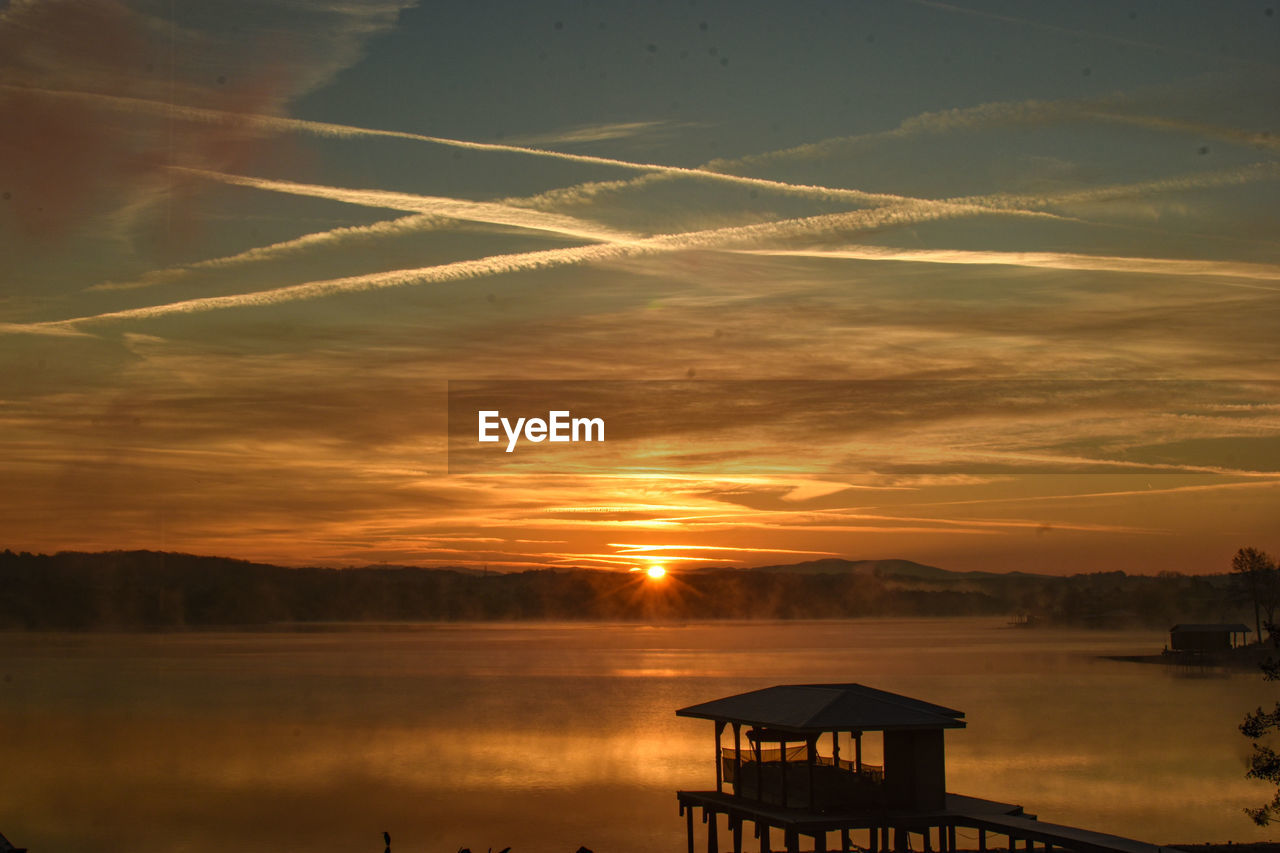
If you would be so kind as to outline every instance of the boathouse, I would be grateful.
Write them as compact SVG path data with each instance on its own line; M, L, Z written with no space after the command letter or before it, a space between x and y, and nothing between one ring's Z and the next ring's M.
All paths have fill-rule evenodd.
M1212 623L1214 624L1175 624L1170 630L1170 650L1177 652L1199 654L1230 651L1234 647L1245 644L1245 636L1251 630L1242 624ZM1240 639L1236 640L1237 634Z
M800 853L802 836L812 840L813 851L828 851L828 833L838 832L841 852L853 849L852 831L866 830L865 851L955 851L957 827L976 829L978 850L988 850L988 833L1006 836L1009 850L1057 849L1093 853L1161 853L1158 846L1076 828L1043 823L1016 805L951 793L946 790L945 733L965 726L962 711L854 683L774 686L678 709L677 715L714 722L715 790L677 792L681 815L685 817L689 853L695 852L695 811L700 809L708 853L721 853L719 830L722 819L732 836L732 853L742 853L744 824L751 823L762 853L771 853L773 832L778 830L786 853ZM864 762L865 746L874 746L879 763Z

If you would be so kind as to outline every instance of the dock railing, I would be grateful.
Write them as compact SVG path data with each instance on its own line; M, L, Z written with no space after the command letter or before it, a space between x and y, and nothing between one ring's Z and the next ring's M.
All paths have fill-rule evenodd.
M784 781L782 752L779 748L761 749L759 763L754 752L743 750L740 755L741 778L738 773L734 749L721 749L722 778L735 795L768 802L825 811L834 808L843 808L855 804L872 805L882 800L884 795L884 772L882 766L863 763L859 771L853 761L818 754L810 768L806 746L787 748Z

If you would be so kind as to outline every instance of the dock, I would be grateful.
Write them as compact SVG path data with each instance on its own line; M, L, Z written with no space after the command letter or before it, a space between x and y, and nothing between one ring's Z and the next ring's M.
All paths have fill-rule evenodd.
M706 853L722 853L721 827L731 840L731 853L743 853L745 826L749 823L761 853L801 853L801 839L812 840L812 850L877 853L956 853L959 828L977 833L977 850L1074 851L1078 853L1168 853L1166 848L1137 840L1039 820L1020 806L949 792L945 788L944 731L964 727L963 712L856 684L782 685L680 709L676 714L715 721L715 790L677 792L680 814L686 821L687 853L696 853L695 824L705 825ZM883 766L863 763L863 738L869 734L881 734ZM841 758L841 739L849 745L852 758ZM725 730L732 729L733 747L723 746ZM825 755L818 746L824 741L831 747ZM782 844L774 848L775 831Z

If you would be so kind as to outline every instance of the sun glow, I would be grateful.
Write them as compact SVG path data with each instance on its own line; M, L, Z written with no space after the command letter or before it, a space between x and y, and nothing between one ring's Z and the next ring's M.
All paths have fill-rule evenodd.
M649 578L653 580L661 580L666 574L666 570L664 566L655 564L648 567L646 573Z

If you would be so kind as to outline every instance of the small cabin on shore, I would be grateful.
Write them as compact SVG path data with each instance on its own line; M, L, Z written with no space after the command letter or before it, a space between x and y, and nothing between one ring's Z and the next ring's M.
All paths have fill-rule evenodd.
M1174 652L1194 654L1225 652L1245 644L1246 635L1251 630L1242 624L1211 623L1207 624L1175 624L1170 630L1170 650Z
M786 853L801 853L801 836L812 838L812 851L826 853L829 832L838 832L841 853L852 851L851 831L866 830L866 853L957 851L957 827L976 830L977 851L988 851L988 833L1007 836L1009 851L1070 850L1080 853L1164 853L1159 846L1079 828L1040 822L1018 805L947 792L944 739L947 730L965 728L962 711L854 683L778 685L678 709L676 715L714 722L715 790L677 792L681 815L686 819L688 853L695 853L695 811L701 809L708 853L722 853L718 834L722 821L732 836L732 853L742 853L744 824L752 823L761 853L771 853L773 831L780 831ZM864 761L865 746L877 747L878 763ZM869 734L878 742L863 744Z

